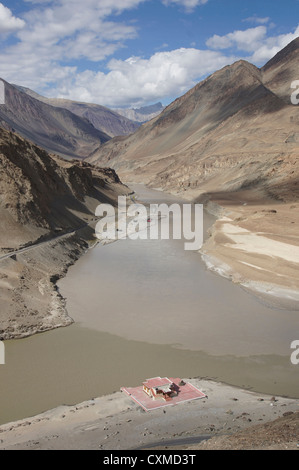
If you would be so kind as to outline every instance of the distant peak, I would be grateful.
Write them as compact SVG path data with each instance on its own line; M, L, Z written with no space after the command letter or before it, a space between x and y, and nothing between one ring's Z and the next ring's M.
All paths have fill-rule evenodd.
M142 114L146 114L152 112L156 112L163 109L163 106L161 102L156 103L151 105L140 107L142 108L134 109L134 110Z

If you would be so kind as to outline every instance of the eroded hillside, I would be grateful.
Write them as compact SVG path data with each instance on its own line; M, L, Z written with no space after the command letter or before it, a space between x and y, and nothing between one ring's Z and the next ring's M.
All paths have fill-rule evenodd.
M0 129L0 211L1 221L0 244L1 249L0 264L1 309L0 320L0 337L5 339L25 336L59 326L64 326L72 322L64 308L64 302L54 284L94 240L94 229L93 225L95 209L100 202L116 203L119 194L128 194L129 189L121 183L114 170L106 169L94 169L91 165L76 161L67 162L58 157L51 156L41 149L13 133Z

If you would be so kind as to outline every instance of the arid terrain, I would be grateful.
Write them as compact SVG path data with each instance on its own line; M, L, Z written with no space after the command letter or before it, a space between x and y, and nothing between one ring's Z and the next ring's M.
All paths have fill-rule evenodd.
M137 130L139 126L139 124L133 120L129 119L124 115L119 114L115 111L100 105L78 102L65 99L47 98L40 95L29 89L20 86L14 85L18 90L42 102L54 107L66 109L76 115L86 119L98 130L104 132L111 137L130 134Z
M234 434L228 437L216 437L199 445L189 448L189 450L274 450L298 450L299 424L299 412L291 413L286 412L284 416L273 421L271 421L265 424L260 424L240 432Z
M13 132L17 133L24 138L43 148L49 152L58 154L66 158L80 158L88 156L98 145L111 139L106 133L97 129L87 120L78 116L66 109L58 108L42 102L20 91L15 87L3 80L0 81L4 83L5 97L5 103L0 106L0 127Z
M299 37L260 69L245 61L239 61L218 71L197 85L186 94L169 105L160 115L144 125L131 136L115 138L100 147L88 160L93 163L112 166L125 181L143 182L152 187L179 194L189 200L205 204L206 208L219 217L210 239L202 249L203 257L209 267L243 285L287 299L286 303L298 300L298 267L299 245L298 241L299 155L299 140L298 136L299 108L291 103L291 83L298 78Z
M1 216L0 253L1 264L0 269L1 305L0 339L18 338L72 323L64 308L64 302L56 288L56 281L66 273L68 267L95 241L94 232L95 209L100 202L116 203L119 194L129 194L129 189L121 183L114 171L109 169L99 170L78 161L69 162L48 154L40 148L12 133L0 129L0 157L1 179L0 187L1 199L0 212Z
M160 102L153 105L146 106L139 108L127 109L121 108L114 110L116 111L123 116L127 117L129 119L139 123L143 123L150 120L154 118L161 113L164 108L162 104Z
M171 104L160 114L128 136L111 137L85 118L65 109L44 103L6 83L7 103L0 111L0 213L1 217L0 250L0 278L1 300L0 340L20 338L72 323L55 283L94 242L95 208L101 201L116 204L118 194L129 196L131 190L121 182L140 182L204 205L217 219L200 253L207 267L254 292L280 308L299 310L299 240L298 236L299 208L299 107L290 102L291 82L298 79L299 37L260 69L245 61L239 61L216 72ZM209 396L205 399L147 414L120 392L69 407L65 406L38 416L0 427L0 449L77 449L194 448L190 438L208 437L195 449L298 449L298 399L264 396L202 379L191 379ZM84 162L73 156L88 157Z
M87 450L117 450L156 449L188 449L192 450L203 449L271 449L298 450L299 435L298 418L298 401L296 400L253 393L198 377L189 381L206 394L206 398L157 409L147 413L124 393L119 391L111 395L93 399L74 406L63 406L34 417L0 426L0 449L13 450L23 449L34 450L64 450L68 449ZM206 440L199 444L193 444L202 440Z

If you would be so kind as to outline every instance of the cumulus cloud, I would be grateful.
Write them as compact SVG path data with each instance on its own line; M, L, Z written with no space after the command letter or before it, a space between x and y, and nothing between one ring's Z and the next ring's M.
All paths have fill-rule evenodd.
M61 58L69 52L69 43L72 42L74 52L78 42L78 50L82 50L82 44L86 44L84 56L89 59L93 57L97 60L101 60L106 54L96 57L95 49L100 49L105 45L135 37L137 33L135 27L118 22L106 21L108 16L139 5L144 0L114 0L113 2L106 0L99 2L96 0L85 0L83 9L81 0L60 0L59 4L54 4L51 8L37 9L31 10L26 16L29 27L20 33L19 37L22 43L36 45L43 44L49 47L55 45L56 53L60 51ZM89 57L90 48L92 49L91 57ZM83 55L80 51L79 57ZM73 53L70 58L75 57Z
M28 12L20 19L14 17L11 11L0 3L0 34L2 25L6 24L6 32L15 32L18 40L0 51L1 76L11 82L22 84L48 96L55 96L84 101L95 102L111 107L144 105L151 102L179 96L208 74L241 58L263 65L270 58L299 34L299 26L293 33L277 36L269 36L269 26L265 19L254 17L257 27L234 31L222 36L214 35L207 40L205 49L183 48L171 50L166 43L150 55L145 57L130 57L126 60L110 59L116 51L126 47L128 40L139 37L138 23L121 20L120 13L136 8L149 0L85 0L83 4L81 0L25 0L30 7ZM188 13L209 0L159 0L166 6L180 6Z
M227 49L235 46L238 50L251 51L255 49L258 44L265 39L267 32L267 28L264 26L257 26L259 27L252 28L245 30L238 30L223 36L215 35L210 38L206 42L207 46L213 49Z
M75 65L69 66L70 61L88 60L96 62L101 61L114 54L115 51L123 47L126 41L137 36L136 26L118 21L108 20L112 15L116 16L123 11L136 7L145 0L100 0L85 0L83 9L81 0L59 0L49 2L45 0L26 0L33 4L29 11L23 15L27 26L17 31L18 42L4 50L0 51L1 75L9 81L17 81L18 77L22 77L22 82L27 86L41 90L46 84L50 85L73 74L77 70ZM26 25L24 20L21 24L17 22L16 26Z
M169 5L176 4L184 7L187 12L192 12L197 6L205 4L209 1L207 0L162 0L162 3L167 6Z
M293 33L285 34L276 36L272 36L268 37L258 45L258 46L253 52L251 59L254 63L260 64L264 63L270 59L282 49L288 45L288 44L299 36L299 24Z
M246 22L259 24L261 25L266 24L270 21L270 17L262 17L253 16L246 18L241 21Z
M274 56L278 52L299 35L299 26L295 29L294 33L285 34L274 36L268 36L268 29L265 25L247 29L235 31L222 36L216 35L213 36L206 41L206 44L209 48L219 50L225 50L233 48L247 53L246 59L258 65L262 64Z
M25 21L19 18L16 18L12 13L10 9L5 6L1 3L0 4L0 33L4 33L4 34L18 31L24 28L25 26Z
M218 52L214 51L181 48L176 50L156 53L147 60L140 57L132 57L124 61L112 59L108 65L109 73L87 71L76 75L75 80L66 87L58 89L56 94L81 101L96 101L113 107L125 106L129 103L135 106L169 97L177 97L195 85L198 79L234 61L236 57L228 57Z

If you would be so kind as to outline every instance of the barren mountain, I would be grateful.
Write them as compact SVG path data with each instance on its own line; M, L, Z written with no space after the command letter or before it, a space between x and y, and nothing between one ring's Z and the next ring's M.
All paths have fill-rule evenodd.
M175 190L194 189L194 194L201 192L205 187L213 189L236 189L248 183L248 172L243 163L249 164L249 158L254 158L251 168L256 170L256 175L261 179L260 169L264 174L281 154L292 156L298 149L297 141L299 113L297 108L290 103L291 83L298 75L299 37L281 51L261 69L245 61L239 61L218 71L197 85L187 93L173 102L158 117L143 125L133 136L113 139L94 152L89 161L96 163L108 164L118 169L123 176L134 179L138 178L149 183ZM214 177L222 177L224 168L226 172L220 187L218 181L213 182ZM252 170L249 180L254 181L255 174Z
M288 105L290 102L291 86L292 81L299 79L298 61L299 37L293 41L276 55L261 69L263 77L263 81L267 87L277 95L285 100Z
M95 104L83 103L67 100L50 100L52 105L68 109L75 114L84 118L88 119L88 121L92 123L95 128L104 132L111 137L126 135L128 135L136 131L140 127L139 124L121 115L114 111L102 106Z
M49 98L44 97L27 88L15 85L14 85L18 90L38 100L53 106L55 107L67 109L76 115L86 119L97 129L112 137L131 134L139 128L139 124L130 119L124 115L119 114L116 110L112 110L106 107L100 105L63 99Z
M199 450L261 450L298 450L299 424L299 413L286 412L283 416L265 424L261 424L250 427L244 430L231 435L215 437L200 444L189 447L188 450L198 451Z
M97 129L86 119L78 116L66 109L51 106L36 99L20 91L3 80L5 87L5 104L0 106L0 124L3 128L15 130L18 134L40 146L50 152L56 153L66 157L85 157L89 154L102 143L109 140L110 136Z
M125 108L116 109L114 110L123 116L124 116L130 119L139 123L143 123L148 121L152 119L161 113L164 108L161 102L155 103L157 104L142 107L140 108L125 109Z
M202 253L208 266L233 280L247 286L270 292L274 299L282 293L281 286L284 290L286 298L298 301L299 282L298 273L299 252L298 228L299 170L299 107L291 104L291 83L299 78L299 38L297 38L260 69L245 61L239 61L216 72L171 104L157 117L144 125L134 134L125 138L115 138L105 144L89 157L90 162L113 167L124 181L143 182L170 192L179 193L185 198L205 203L207 208L220 217L214 227L213 235L203 248Z
M0 281L1 301L0 324L0 339L5 339L23 336L72 323L64 308L64 303L55 287L56 280L64 275L67 269L87 248L94 238L95 209L100 202L116 203L118 194L128 194L128 188L121 183L113 169L94 169L91 165L78 161L66 161L59 157L51 157L47 152L13 133L0 129L0 212L1 220L0 243Z
M136 133L129 137L112 139L93 154L89 160L94 163L108 164L116 169L126 179L140 180L165 189L183 191L192 189L195 196L205 190L235 190L252 183L267 179L267 172L282 153L291 157L296 149L296 138L299 115L297 108L285 102L264 85L262 71L245 61L240 61L213 74L166 108L158 117L143 125ZM252 158L250 174L247 166Z

